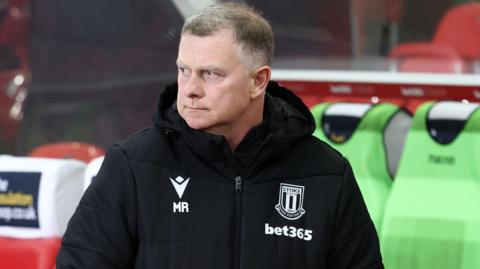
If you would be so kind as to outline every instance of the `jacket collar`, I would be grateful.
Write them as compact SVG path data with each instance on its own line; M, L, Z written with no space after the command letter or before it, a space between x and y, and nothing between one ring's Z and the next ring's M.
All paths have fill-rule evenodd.
M280 86L275 82L271 81L268 86L265 101L265 106L264 121L258 126L253 128L242 141L236 151L239 155L246 163L248 158L253 158L257 149L265 143L258 160L267 158L273 154L280 154L288 148L295 140L312 134L315 128L315 123L308 109L298 97L288 90ZM209 134L202 131L191 129L181 117L178 112L176 107L177 83L165 87L167 88L161 93L153 120L156 126L166 131L171 131L182 136L189 147L198 155L211 161L215 161L224 162L226 154L228 155L229 151L227 144L223 136Z

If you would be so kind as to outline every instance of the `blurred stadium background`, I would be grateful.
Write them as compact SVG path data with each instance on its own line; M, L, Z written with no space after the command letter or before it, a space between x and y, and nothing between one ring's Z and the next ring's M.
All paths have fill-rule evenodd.
M261 11L272 24L276 37L273 78L296 92L310 108L317 123L315 135L338 149L350 160L379 235L386 268L464 268L480 268L480 9L480 2L464 0L299 0L295 1L243 0ZM150 124L157 97L165 85L176 80L175 62L180 32L184 18L197 9L217 1L211 0L82 0L0 0L0 268L51 269L66 224L84 190L98 170L105 152L113 143Z

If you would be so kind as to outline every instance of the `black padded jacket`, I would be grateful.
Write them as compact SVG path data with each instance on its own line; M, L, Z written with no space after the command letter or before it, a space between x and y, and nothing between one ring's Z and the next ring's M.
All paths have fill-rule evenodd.
M176 85L169 86L161 94L154 119L154 125L139 132L112 147L108 152L99 173L84 195L67 228L57 260L57 269L69 268L216 269L262 269L383 268L377 235L348 162L335 150L311 135L316 125L307 107L293 93L270 81L267 91L264 121L260 126L253 128L235 152L231 152L223 137L208 134L189 128L176 111Z

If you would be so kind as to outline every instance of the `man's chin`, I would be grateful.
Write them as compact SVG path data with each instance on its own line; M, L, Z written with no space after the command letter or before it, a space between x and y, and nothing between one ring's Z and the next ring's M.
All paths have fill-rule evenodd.
M194 121L186 121L187 125L192 129L205 132L210 134L217 135L224 135L224 133L220 127L219 129L219 126L212 125L211 123L209 124L208 124L204 122Z
M203 122L196 120L186 120L187 125L192 129L199 130L204 130L208 129L209 125L204 122Z

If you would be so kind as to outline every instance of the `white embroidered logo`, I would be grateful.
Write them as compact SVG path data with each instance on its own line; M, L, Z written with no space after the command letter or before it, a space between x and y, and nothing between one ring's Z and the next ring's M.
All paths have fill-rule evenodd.
M304 192L305 187L303 186L282 183L280 184L279 199L279 203L275 207L280 215L289 220L295 220L301 217L306 212L303 208L303 204Z
M179 199L181 199L186 188L190 179L191 178L184 179L183 177L179 176L178 176L174 179L170 178L170 180L177 193L179 197Z

